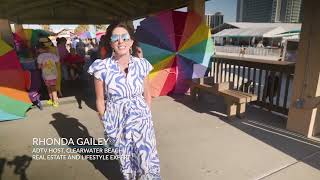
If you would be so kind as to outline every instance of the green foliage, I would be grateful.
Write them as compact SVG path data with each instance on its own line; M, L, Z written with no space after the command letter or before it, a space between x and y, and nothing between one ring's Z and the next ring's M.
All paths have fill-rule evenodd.
M39 25L41 26L43 30L47 31L51 31L50 25L46 24L41 24L43 25Z
M98 25L94 25L97 32L98 31L106 31L106 27L107 29L106 25L100 24L96 24Z
M75 31L74 29L75 34L80 34L89 30L89 25L78 25L75 29Z

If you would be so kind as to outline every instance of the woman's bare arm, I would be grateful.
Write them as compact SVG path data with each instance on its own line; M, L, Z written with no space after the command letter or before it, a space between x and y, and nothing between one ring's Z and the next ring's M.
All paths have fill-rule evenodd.
M152 101L150 89L149 84L149 80L148 75L146 78L145 76L144 83L144 97L146 102L150 109L151 109L151 101Z
M99 117L101 119L105 111L104 93L104 88L103 83L104 85L103 81L100 80L95 78L94 80L96 96L96 106Z

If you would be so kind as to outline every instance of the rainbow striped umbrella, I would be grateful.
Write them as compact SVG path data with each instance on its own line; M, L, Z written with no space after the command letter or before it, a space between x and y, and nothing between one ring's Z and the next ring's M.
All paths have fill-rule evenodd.
M0 78L0 95L0 121L7 120L19 119L25 117L26 112L32 104L26 91L26 90L30 83L30 75L23 70L16 54L13 48L0 39Z
M151 86L152 96L156 97L157 96L166 95L171 92L176 93L185 93L189 88L186 82L187 79L203 77L204 76L209 64L210 58L213 54L213 43L210 30L200 16L193 12L165 11L141 21L135 35L143 52L145 58L153 65L154 69L149 75Z
M29 44L27 44L31 47L35 47L38 43L39 38L42 37L46 37L50 36L50 33L46 31L38 29L24 29L24 33L25 37L24 37L25 39L24 40L28 41ZM23 37L24 36L20 37L23 38Z
M23 29L23 31L15 33L14 34L15 45L17 49L19 57L23 58L27 58L32 57L32 50L35 49L35 48L38 43L39 38L43 37L47 37L53 34L43 30L37 29Z

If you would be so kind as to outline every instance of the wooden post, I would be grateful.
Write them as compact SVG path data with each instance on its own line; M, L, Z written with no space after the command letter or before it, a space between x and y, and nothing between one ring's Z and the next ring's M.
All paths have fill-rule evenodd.
M0 19L0 38L3 40L12 47L14 47L14 42L12 32L10 25L10 21L9 23L8 19Z
M308 137L310 137L320 133L320 118L319 107L311 109L303 108L303 104L307 104L310 99L320 96L320 60L319 62L320 53L319 48L320 50L320 21L316 20L320 18L320 1L304 1L304 18L302 26L302 31L300 36L300 40L298 56L297 62L295 68L295 72L292 90L293 90L289 112L287 124L287 129L300 133Z
M227 98L225 98L225 102L227 106L227 116L229 120L230 118L230 120L235 118L237 114L237 105L233 102Z
M188 11L193 11L195 12L202 17L203 21L205 21L205 0L191 0L188 6Z
M237 107L237 112L236 113L238 118L242 118L241 119L245 117L246 105L246 103L241 103L243 104L238 104Z

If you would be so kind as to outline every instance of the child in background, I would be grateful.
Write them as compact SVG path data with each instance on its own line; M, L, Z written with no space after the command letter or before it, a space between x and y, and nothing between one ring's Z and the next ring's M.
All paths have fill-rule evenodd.
M40 53L37 59L38 67L42 72L42 76L47 88L50 99L46 102L50 105L57 107L59 106L57 92L56 88L57 78L58 74L57 65L59 62L59 58L56 54L51 53L49 48L51 45L45 42L40 42L39 45L39 53Z
M71 47L70 52L66 57L65 60L65 64L66 64L69 70L70 75L72 80L74 80L78 78L82 72L82 70L84 62L84 58L76 54L76 50L73 48L72 49Z

